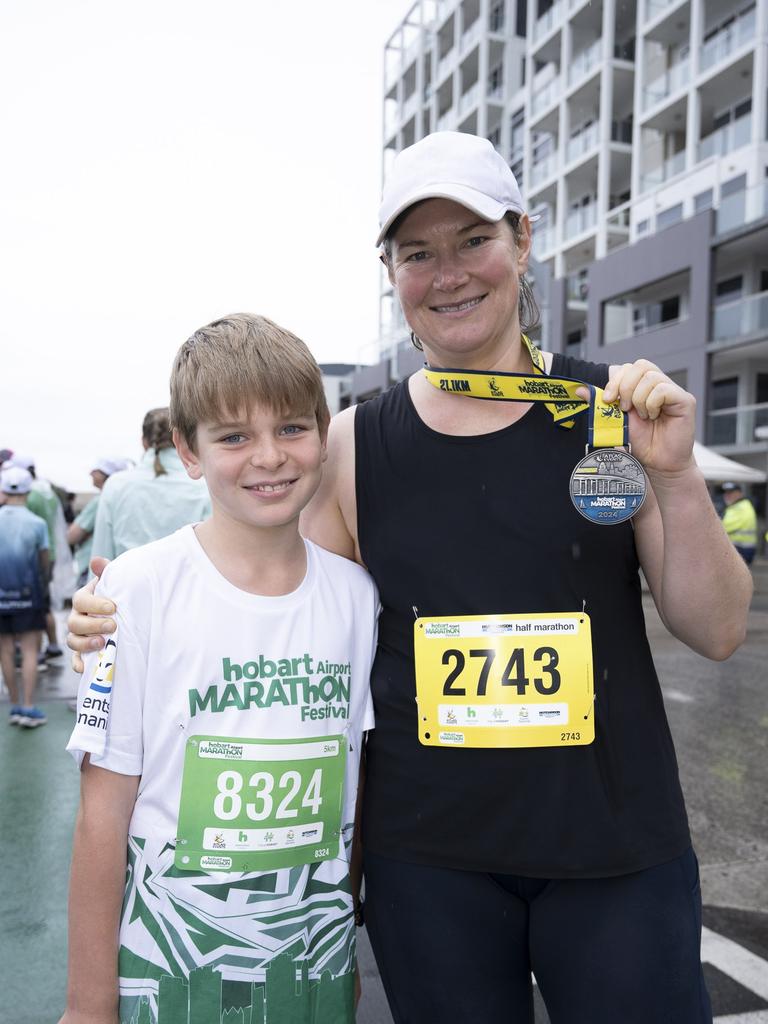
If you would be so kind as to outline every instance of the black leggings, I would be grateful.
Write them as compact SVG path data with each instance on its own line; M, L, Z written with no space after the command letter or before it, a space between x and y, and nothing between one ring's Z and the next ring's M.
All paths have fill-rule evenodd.
M691 849L670 862L628 875L598 879L552 880L427 867L365 853L366 923L395 1024L533 1024L532 971L553 1024L712 1024L712 1014L700 961L701 901L696 857Z

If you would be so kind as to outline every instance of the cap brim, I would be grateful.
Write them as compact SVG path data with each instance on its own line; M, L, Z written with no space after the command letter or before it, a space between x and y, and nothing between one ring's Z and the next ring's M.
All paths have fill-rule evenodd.
M516 205L501 203L470 187L453 183L437 183L415 190L392 211L388 215L383 223L376 243L376 247L381 246L393 222L411 206L426 199L439 198L454 201L467 208L489 222L498 222L509 211L521 214L525 212Z

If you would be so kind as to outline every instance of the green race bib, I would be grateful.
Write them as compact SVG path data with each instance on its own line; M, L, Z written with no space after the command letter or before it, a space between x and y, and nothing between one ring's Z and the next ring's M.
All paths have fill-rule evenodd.
M269 740L190 736L186 746L174 865L181 870L260 871L313 863L337 856L340 852L342 802L347 743L343 735L289 740Z

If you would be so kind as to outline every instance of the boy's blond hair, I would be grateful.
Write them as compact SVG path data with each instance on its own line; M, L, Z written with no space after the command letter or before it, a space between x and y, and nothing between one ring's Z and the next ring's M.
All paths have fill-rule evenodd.
M180 348L175 358L170 381L170 421L194 451L198 423L248 415L255 404L264 405L283 415L315 415L321 436L325 437L330 419L320 369L304 342L265 317L241 312L219 319L196 331Z

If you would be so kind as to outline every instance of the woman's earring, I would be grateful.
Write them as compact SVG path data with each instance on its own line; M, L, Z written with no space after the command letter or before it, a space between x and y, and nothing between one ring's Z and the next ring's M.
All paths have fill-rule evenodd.
M413 347L420 351L423 351L423 347L421 342L419 338L415 334L415 333L412 329L410 332L410 339Z

